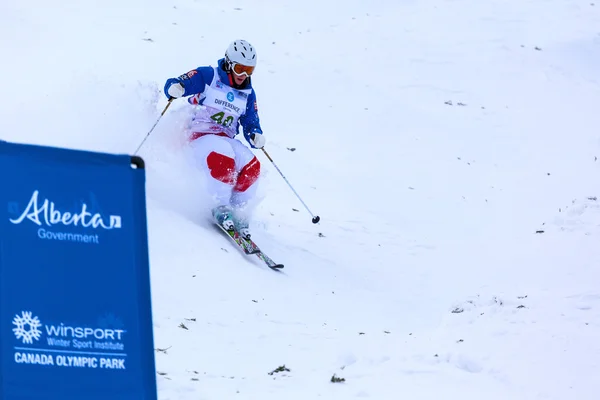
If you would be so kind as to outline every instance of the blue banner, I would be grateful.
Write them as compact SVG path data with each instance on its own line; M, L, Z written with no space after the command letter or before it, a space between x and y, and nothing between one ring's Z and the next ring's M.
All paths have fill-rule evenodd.
M5 400L80 400L157 400L153 336L145 195L145 170L141 158L48 147L0 142L0 374L0 399Z

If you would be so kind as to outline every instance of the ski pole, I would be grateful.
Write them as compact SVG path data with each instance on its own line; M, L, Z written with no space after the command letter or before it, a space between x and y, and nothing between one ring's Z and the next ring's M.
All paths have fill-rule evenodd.
M300 197L296 191L289 182L266 151L263 147L262 150L266 156L271 162L285 181L289 186L313 218L312 217L312 222L315 224L319 222L320 221L320 217L318 216L314 216L313 214L308 207Z
M174 101L174 97L170 97L166 106L155 123L140 144L134 154L135 155L137 155L137 153L140 149L146 140L157 125L160 120L167 110L171 103L173 99Z

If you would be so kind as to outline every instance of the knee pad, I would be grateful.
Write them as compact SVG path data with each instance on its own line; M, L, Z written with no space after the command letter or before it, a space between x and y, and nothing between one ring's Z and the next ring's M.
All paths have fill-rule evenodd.
M253 157L250 162L243 167L238 175L236 184L234 190L239 192L243 192L245 191L256 182L260 174L260 164L259 160L255 157Z
M213 151L209 153L206 159L207 166L211 176L215 179L222 182L232 185L235 181L235 160L232 158L222 154Z

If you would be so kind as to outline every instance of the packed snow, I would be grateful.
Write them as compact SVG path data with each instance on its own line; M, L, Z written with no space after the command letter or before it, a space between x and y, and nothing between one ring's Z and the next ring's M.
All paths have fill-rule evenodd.
M253 80L268 153L313 213L322 217L317 225L269 160L256 149L263 170L258 197L253 205L252 235L267 254L286 268L273 272L255 258L244 255L209 222L203 175L191 165L181 134L189 109L185 100L175 100L138 152L147 162L147 190L156 367L159 399L430 399L593 400L600 390L600 159L600 2L564 0L492 1L293 1L107 0L100 2L38 1L0 3L0 42L4 96L0 100L0 133L3 140L132 155L165 108L164 81L202 65L215 65L232 39L244 38L256 46L259 60Z

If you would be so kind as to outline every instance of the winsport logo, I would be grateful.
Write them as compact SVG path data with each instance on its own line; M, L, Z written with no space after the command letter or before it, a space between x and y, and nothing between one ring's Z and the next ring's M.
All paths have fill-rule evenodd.
M66 325L61 322L57 324L43 324L39 317L34 315L32 311L22 311L21 313L14 316L12 323L14 325L13 332L17 340L21 341L25 344L32 344L38 341L45 335L49 344L51 345L55 344L56 340L83 340L110 341L123 342L126 330L121 328L117 328L71 325Z
M71 324L66 324L62 322L52 323L41 323L40 318L29 311L22 311L15 315L12 321L14 334L17 341L22 342L14 347L14 362L23 365L36 365L87 368L101 368L125 370L126 364L125 336L127 331L122 327L108 327L107 322L118 322L118 318L111 320L99 321L103 326Z
M16 325L13 329L16 338L21 341L25 344L33 344L34 340L37 341L39 340L42 334L42 329L41 331L42 324L37 316L33 316L32 312L28 311L23 311L20 315L16 315L13 320L13 325Z

